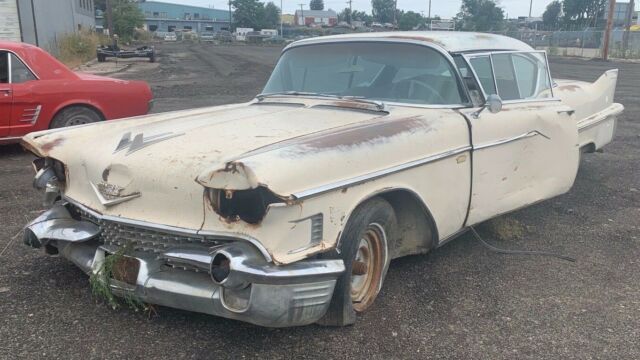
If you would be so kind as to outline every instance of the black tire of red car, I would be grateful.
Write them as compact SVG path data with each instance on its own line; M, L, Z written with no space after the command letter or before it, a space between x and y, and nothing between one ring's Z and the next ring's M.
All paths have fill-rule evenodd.
M51 122L50 128L59 128L90 123L101 121L102 117L95 111L87 107L81 106L73 106L65 109L61 111L55 116Z
M344 326L353 324L356 320L356 313L364 311L369 308L377 296L386 275L390 259L390 249L392 249L397 229L397 220L392 206L384 199L375 197L358 206L353 212L348 221L340 240L340 252L332 251L320 255L320 259L343 259L346 271L338 278L328 311L318 322L318 324L328 326ZM362 243L372 242L372 246L367 252L368 261L362 258L363 252ZM364 284L369 286L353 286L359 284L358 277L365 277ZM359 302L354 299L354 295L358 295Z

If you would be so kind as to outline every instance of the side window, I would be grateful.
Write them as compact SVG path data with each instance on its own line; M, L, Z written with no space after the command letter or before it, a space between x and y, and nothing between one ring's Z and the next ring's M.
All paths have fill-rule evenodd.
M493 54L492 58L495 71L495 77L498 90L498 94L502 100L512 100L521 99L515 73L511 61L511 54Z
M546 59L543 53L535 52L506 52L469 58L469 61L476 73L479 81L486 94L498 94L502 100L521 100L547 98L551 96L550 84ZM491 62L495 71L492 71Z
M491 60L489 56L482 56L478 57L470 58L470 63L474 70L483 89L487 95L496 94L494 78L491 64Z
M529 59L519 54L514 54L512 57L513 66L517 80L518 88L521 98L527 98L532 97L535 93L537 83L536 79L538 70L536 64Z
M13 54L10 54L11 60L11 83L21 83L33 80L37 79L36 78L21 60Z
M8 53L6 52L1 52L0 50L0 83L7 83L9 82L8 73Z

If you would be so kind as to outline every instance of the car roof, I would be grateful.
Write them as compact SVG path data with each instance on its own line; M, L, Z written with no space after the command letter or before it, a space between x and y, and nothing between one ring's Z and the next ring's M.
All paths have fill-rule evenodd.
M10 50L11 51L16 51L25 50L33 48L37 48L36 46L29 44L21 42L13 41L0 41L0 49Z
M294 46L309 44L324 43L339 41L387 39L408 40L423 42L434 44L439 46L450 53L473 52L489 50L493 51L500 50L531 51L535 50L527 44L519 40L509 37L501 35L487 33L469 32L447 31L396 31L392 32L380 32L358 33L317 37L300 40L289 45Z

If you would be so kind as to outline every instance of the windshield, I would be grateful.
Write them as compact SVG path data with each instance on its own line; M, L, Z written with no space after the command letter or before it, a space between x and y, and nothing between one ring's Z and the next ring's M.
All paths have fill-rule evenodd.
M410 44L359 42L321 44L295 47L285 52L278 62L262 94L289 92L314 93L394 102L430 105L457 105L467 103L466 97L459 84L454 71L447 59L440 53L428 47Z

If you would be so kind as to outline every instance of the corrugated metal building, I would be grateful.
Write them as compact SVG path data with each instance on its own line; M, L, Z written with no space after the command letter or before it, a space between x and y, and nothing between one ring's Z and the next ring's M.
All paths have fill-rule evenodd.
M83 29L93 29L95 25L93 0L0 0L0 39L5 40L22 41L39 46L53 53L57 52L57 40L63 35Z
M198 33L207 32L213 32L221 30L228 30L230 17L228 10L223 10L154 1L140 1L138 5L145 17L145 28L150 31L168 32L186 30L190 30Z

